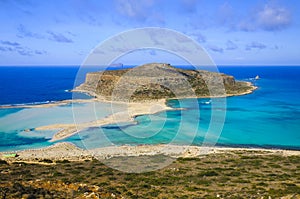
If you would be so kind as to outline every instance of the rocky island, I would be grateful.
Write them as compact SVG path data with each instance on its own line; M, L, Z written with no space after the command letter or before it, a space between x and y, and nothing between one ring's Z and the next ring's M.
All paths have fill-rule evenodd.
M222 97L236 95L241 95L250 93L256 88L249 82L236 81L234 77L225 74L200 70L180 69L165 63L149 63L130 69L112 70L108 70L100 72L94 72L86 74L86 79L84 83L77 87L74 91L83 92L99 98L116 101L141 101L159 99L179 98L200 97Z

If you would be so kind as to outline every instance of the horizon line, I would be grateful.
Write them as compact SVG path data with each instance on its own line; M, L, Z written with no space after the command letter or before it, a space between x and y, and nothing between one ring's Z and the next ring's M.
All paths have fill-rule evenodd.
M280 64L282 65L276 64L235 64L216 64L217 67L248 67L289 67L300 66L300 62L299 64ZM40 65L36 64L32 65L25 64L23 65L0 65L0 67L79 67L82 65L70 64L65 64L61 65L55 64L50 64ZM96 65L86 65L84 66L93 67L118 67L116 66ZM172 64L170 65L177 66L190 66L192 65L184 64ZM122 66L138 66L142 64L140 64L126 64ZM204 67L210 66L212 65L200 65Z

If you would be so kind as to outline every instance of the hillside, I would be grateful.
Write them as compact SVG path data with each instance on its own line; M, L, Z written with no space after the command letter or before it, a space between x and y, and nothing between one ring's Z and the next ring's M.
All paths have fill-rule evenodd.
M176 160L168 166L162 169L150 172L136 174L134 173L127 173L112 169L96 159L83 161L53 160L48 159L40 160L42 164L19 162L13 162L9 163L0 159L1 180L0 187L0 198L14 199L19 198L111 198L119 199L124 198L132 199L137 198L253 198L274 198L295 199L300 197L299 175L300 161L300 155L283 155L283 153L273 153L261 151L240 151L236 150L225 153L219 153L191 158L180 158ZM163 161L167 157L160 155L155 155L150 160L148 156L130 157L122 157L107 160L122 162L123 164L132 165L133 159L138 166L140 162L149 162L149 167L154 166Z
M75 89L74 91L84 92L97 97L103 97L108 100L127 101L137 101L158 99L173 98L204 97L214 97L240 95L250 93L256 88L247 82L236 81L234 77L224 74L200 70L190 70L175 68L169 64L159 63L152 63L139 66L132 69L112 70L108 70L100 72L87 73L85 82ZM210 89L206 86L209 85Z

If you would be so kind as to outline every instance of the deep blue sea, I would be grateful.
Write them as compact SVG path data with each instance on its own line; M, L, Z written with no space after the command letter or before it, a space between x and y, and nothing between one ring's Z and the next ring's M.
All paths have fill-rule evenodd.
M193 99L185 99L180 101L172 100L168 101L169 106L185 108L184 110L168 111L150 115L139 116L136 118L137 124L128 123L119 125L113 124L97 128L88 129L63 141L70 141L81 147L91 148L110 145L139 144L156 144L161 143L188 144L201 145L206 137L216 137L212 140L217 140L217 145L227 146L300 149L300 67L280 66L257 66L253 67L249 66L237 67L224 66L219 68L220 72L232 75L239 80L252 81L259 88L253 93L248 95L231 97L226 98L226 107L212 107L208 99L198 99L196 104ZM78 68L74 67L0 67L0 104L30 104L71 99L73 94L67 91L72 89ZM33 129L39 126L56 123L69 123L74 121L71 104L50 108L20 108L0 109L0 151L24 149L42 147L51 145L50 139L55 131L24 131L28 129ZM216 113L226 114L225 122L221 134L216 133L212 130L207 134L211 120L212 108L217 109ZM100 118L110 114L109 105L99 105L98 113ZM76 104L75 108L82 110L90 105ZM260 80L255 81L251 78L260 75ZM201 111L199 116L196 111L198 107ZM195 135L191 132L197 127ZM83 75L80 81L84 81ZM88 97L82 94L82 98Z
M56 101L68 99L72 99L72 93L67 91L74 87L74 80L78 71L78 67L60 67L38 66L36 67L0 67L0 88L1 94L0 101L0 105L9 104L22 104L43 103L47 103L51 101ZM81 80L84 81L84 76Z

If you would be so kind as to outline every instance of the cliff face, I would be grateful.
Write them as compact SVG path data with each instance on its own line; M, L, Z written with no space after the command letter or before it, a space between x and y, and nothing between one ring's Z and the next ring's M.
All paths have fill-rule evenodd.
M234 77L223 74L210 72L201 70L187 70L175 68L168 64L153 63L151 64L146 64L132 69L116 70L88 73L86 77L86 81L74 90L84 92L85 92L95 96L100 96L110 100L125 101L135 101L156 99L169 98L200 97L212 97L245 94L250 92L255 88L247 82L239 82L235 81Z

